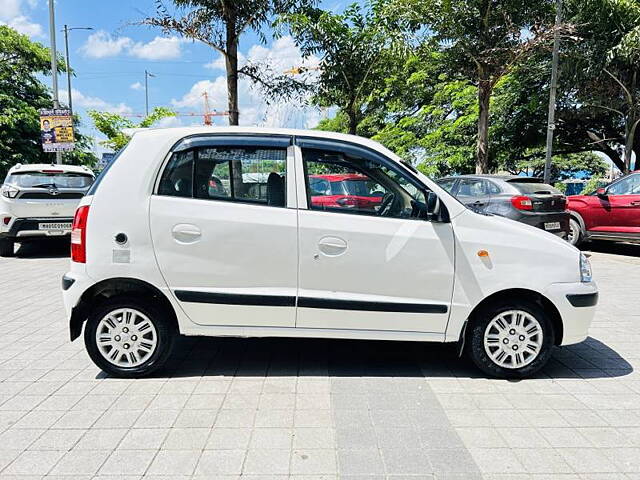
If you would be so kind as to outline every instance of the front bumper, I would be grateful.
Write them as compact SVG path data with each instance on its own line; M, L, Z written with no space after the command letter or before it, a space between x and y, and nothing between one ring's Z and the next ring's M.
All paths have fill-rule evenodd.
M598 290L595 282L582 283L581 281L574 283L558 283L552 284L545 290L544 295L551 300L558 309L563 323L563 334L560 345L568 345L578 343L584 340L588 337L588 331L595 314L598 297Z

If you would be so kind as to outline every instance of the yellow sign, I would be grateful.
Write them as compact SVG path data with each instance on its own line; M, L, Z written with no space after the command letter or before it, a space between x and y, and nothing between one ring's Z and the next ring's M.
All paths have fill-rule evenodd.
M40 109L41 140L44 152L72 151L74 148L73 118L69 109Z

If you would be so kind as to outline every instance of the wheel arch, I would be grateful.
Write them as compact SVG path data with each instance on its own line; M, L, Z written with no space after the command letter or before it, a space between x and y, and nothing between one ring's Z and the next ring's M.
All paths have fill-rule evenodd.
M528 300L540 306L550 318L554 331L555 341L555 345L561 345L564 333L564 329L560 313L556 306L547 297L536 291L522 288L514 288L495 292L485 298L474 307L470 314L466 323L469 323L479 311L489 305L494 303L516 299L523 299ZM471 330L467 328L465 323L465 334L468 335Z
M583 234L583 236L586 232L586 225L582 216L577 212L573 210L568 210L568 212L571 218L575 219L579 224L582 230Z
M79 337L82 331L82 325L86 320L92 308L108 299L112 298L119 295L138 295L156 300L164 311L169 312L169 319L174 325L176 331L180 331L175 310L173 306L165 294L156 287L145 281L136 278L126 277L116 277L103 280L93 285L82 294L77 305L73 308L69 325L71 342Z

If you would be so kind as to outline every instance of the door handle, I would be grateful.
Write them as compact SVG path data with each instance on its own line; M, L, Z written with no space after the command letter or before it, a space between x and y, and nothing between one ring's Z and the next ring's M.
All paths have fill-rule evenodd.
M640 201L634 201L630 202L630 205L635 206L640 206Z
M201 230L197 226L190 224L178 224L173 227L172 231L172 235L175 240L181 243L193 243L198 242L202 234Z
M328 236L321 238L318 244L318 247L321 252L327 256L337 256L343 254L347 249L347 242L339 237Z

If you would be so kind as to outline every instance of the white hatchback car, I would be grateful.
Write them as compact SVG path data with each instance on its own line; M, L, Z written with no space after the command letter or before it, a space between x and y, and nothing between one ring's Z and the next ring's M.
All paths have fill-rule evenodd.
M72 341L84 330L85 346L96 365L114 376L131 377L146 375L165 364L176 335L259 337L312 337L417 341L456 342L486 374L501 377L524 377L545 366L554 345L569 345L586 339L598 296L588 260L577 249L550 233L504 218L475 213L384 147L367 139L330 132L232 127L149 130L137 133L81 201L73 223L71 269L62 279Z
M0 189L0 256L11 256L14 251L14 243L36 238L70 235L73 216L79 202L95 179L93 172L88 168L83 166L40 164L18 164L11 168Z

